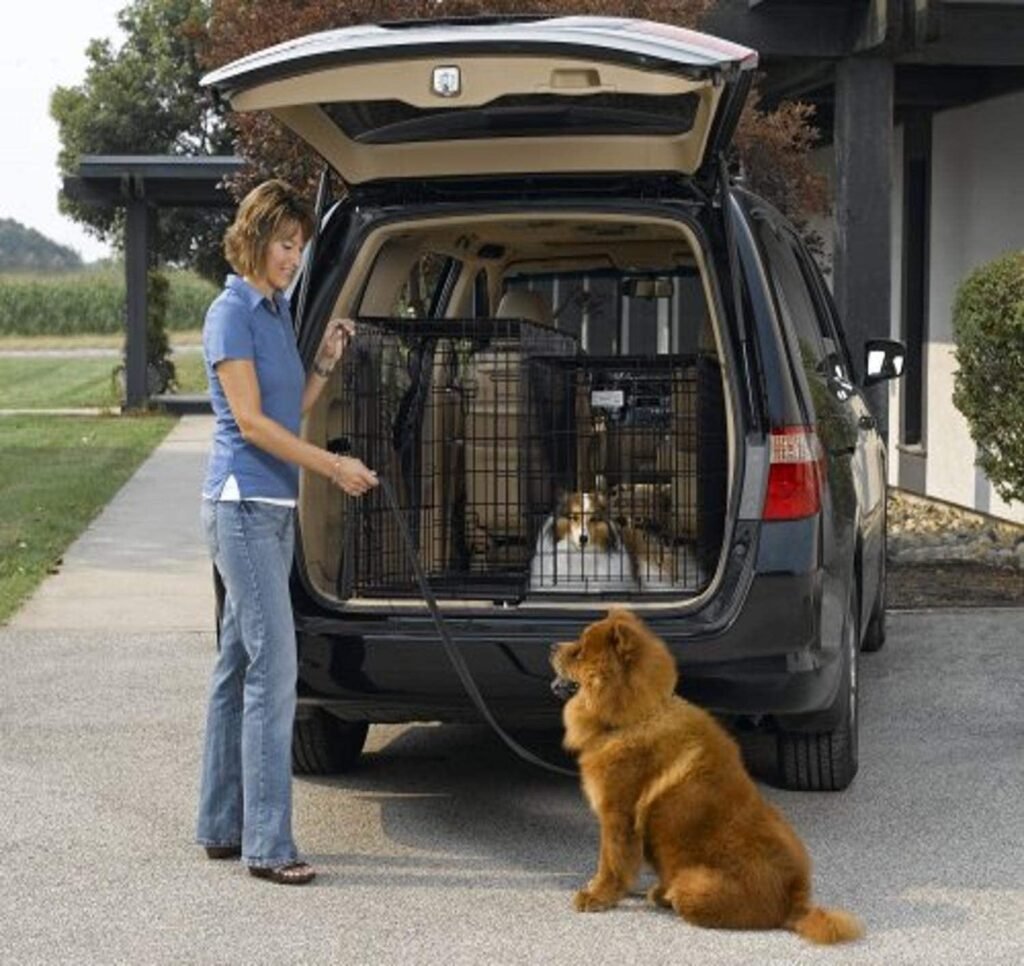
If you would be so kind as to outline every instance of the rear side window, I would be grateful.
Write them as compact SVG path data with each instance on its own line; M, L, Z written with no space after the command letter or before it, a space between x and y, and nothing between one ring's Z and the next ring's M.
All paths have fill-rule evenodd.
M826 341L818 308L790 242L783 234L777 232L767 220L760 218L755 223L758 243L763 255L778 314L794 357L793 362L808 372L813 371L823 375L831 369L829 358L836 350Z
M449 276L452 269L452 260L448 256L432 252L424 252L412 266L396 296L389 315L396 317L429 318L437 314L438 306L442 296L442 286Z
M837 312L827 285L813 260L797 239L793 238L791 242L805 277L806 282L816 301L827 357L828 371L838 377L852 382L853 374L848 349L839 326Z

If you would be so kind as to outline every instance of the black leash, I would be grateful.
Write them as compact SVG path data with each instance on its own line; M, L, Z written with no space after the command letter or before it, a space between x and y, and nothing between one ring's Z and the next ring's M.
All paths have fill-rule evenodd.
M478 710L493 730L516 755L529 763L557 774L578 777L578 772L558 766L544 760L519 744L502 728L486 704L464 660L452 639L437 604L436 599L427 582L421 563L406 522L389 481L384 476L378 476L379 483L389 506L398 524L420 591L432 617L445 649L446 653L464 688Z

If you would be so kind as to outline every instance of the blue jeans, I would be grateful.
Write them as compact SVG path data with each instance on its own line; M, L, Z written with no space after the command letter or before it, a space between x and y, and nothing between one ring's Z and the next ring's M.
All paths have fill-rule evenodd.
M294 512L293 508L251 501L223 502L203 500L201 517L211 556L224 582L226 593L220 629L220 651L211 680L200 790L197 842L209 846L241 846L243 862L250 866L274 867L296 860L297 852L292 834L291 742L296 702L297 663L295 633L288 585L294 545Z

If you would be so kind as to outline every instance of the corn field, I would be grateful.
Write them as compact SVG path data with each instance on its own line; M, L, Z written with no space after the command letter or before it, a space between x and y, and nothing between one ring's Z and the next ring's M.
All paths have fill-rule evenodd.
M52 274L22 274L0 275L0 335L66 335L118 333L124 330L126 298L124 274L122 270L111 268ZM207 307L217 293L216 286L190 272L175 270L165 270L170 283L166 328L175 331L201 328Z

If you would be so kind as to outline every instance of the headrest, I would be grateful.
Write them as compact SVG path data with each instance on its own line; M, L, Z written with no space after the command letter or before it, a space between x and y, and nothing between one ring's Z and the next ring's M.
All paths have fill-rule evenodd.
M506 292L502 297L494 317L501 319L523 319L541 324L550 325L554 322L551 310L545 299L539 293L524 289L513 289Z

